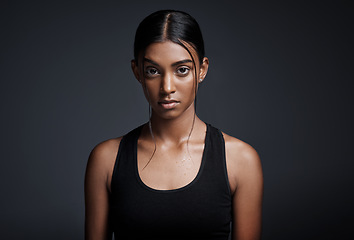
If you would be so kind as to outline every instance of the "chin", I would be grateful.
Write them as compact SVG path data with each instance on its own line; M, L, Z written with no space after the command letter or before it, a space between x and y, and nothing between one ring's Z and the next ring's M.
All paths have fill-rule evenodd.
M192 109L189 107L186 109L178 108L167 110L163 110L159 109L159 111L154 111L157 117L161 119L170 120L179 118L184 115L186 114L188 115L191 113L188 111Z
M163 112L159 112L156 114L160 119L171 120L177 118L181 116L181 113L171 110Z
M162 119L169 120L171 120L179 117L179 115L175 114L162 114L158 116Z

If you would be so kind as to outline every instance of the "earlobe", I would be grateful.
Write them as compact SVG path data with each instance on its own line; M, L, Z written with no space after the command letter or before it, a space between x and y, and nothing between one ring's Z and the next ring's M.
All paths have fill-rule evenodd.
M200 67L200 72L199 77L200 75L199 82L200 84L205 78L208 71L209 63L209 61L207 57L205 57L204 56L203 61Z

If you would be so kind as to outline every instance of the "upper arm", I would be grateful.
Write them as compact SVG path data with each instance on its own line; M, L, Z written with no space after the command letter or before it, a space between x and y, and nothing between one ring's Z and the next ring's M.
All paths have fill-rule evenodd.
M114 164L118 149L119 143L116 139L112 139L99 144L92 150L87 163L85 178L85 239L88 240L92 239L101 240L112 239L112 232L109 226L109 194L110 178L113 171Z
M256 150L246 143L239 140L233 139L226 146L226 153L228 164L228 170L230 186L233 186L232 193L233 193L232 198L233 211L232 238L234 240L258 240L261 236L262 202L263 192L263 178L261 162Z

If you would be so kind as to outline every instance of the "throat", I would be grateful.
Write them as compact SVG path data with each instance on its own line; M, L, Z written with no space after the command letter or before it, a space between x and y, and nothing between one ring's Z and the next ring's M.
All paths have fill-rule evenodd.
M207 130L204 130L202 135L197 138L193 138L189 143L185 143L177 146L171 143L157 142L155 153L153 150L155 146L152 142L142 138L139 139L137 143L137 157L136 159L138 176L142 183L148 187L159 190L169 190L181 188L189 184L194 181L200 171L205 153L207 138Z
M162 119L158 118L153 115L151 119L151 129L149 129L149 134L153 135L156 141L160 141L165 143L172 142L177 145L181 144L191 138L193 133L197 126L204 125L204 124L195 114L190 117L181 119ZM149 127L148 123L147 125L148 129Z

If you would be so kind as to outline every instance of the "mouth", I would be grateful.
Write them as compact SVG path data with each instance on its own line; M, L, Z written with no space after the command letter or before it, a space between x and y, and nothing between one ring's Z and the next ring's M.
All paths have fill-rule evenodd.
M175 100L164 100L160 101L157 103L165 109L170 109L174 108L178 103L179 105L179 101Z

